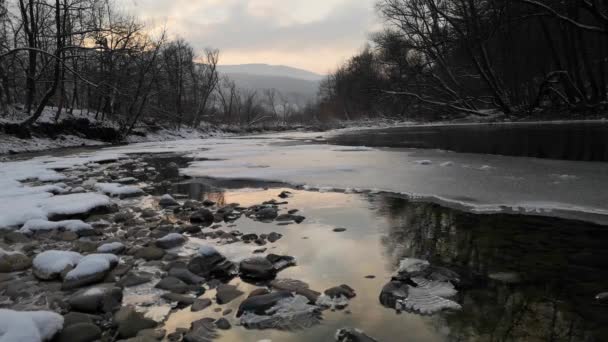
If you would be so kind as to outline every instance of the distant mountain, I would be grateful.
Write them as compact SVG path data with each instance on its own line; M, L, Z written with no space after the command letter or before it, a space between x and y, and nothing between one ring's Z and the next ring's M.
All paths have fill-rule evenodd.
M288 99L292 103L302 107L315 99L317 95L320 82L325 76L304 70L285 66L279 66L263 64L244 64L242 65L228 65L218 66L218 70L221 75L226 76L235 82L239 88L258 91L261 93L267 89L274 89L281 93L283 97Z
M311 81L321 81L326 76L309 71L292 67L280 65L256 64L243 64L239 65L222 65L218 66L219 73L234 74L232 73L262 76L287 77Z

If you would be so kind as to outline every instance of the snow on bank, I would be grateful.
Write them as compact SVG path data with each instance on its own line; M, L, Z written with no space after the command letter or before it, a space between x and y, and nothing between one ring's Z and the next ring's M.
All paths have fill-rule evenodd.
M21 183L25 181L52 182L63 180L67 177L56 170L84 167L91 163L116 160L122 156L115 153L108 153L100 152L95 155L83 154L64 158L52 157L40 157L23 161L17 161L0 163L0 229L19 226L31 220L47 220L55 216L69 216L87 213L95 209L112 205L109 197L101 194L91 193L75 193L65 194L69 189L65 184L61 183L36 186L29 186ZM42 221L35 221L31 223L40 226ZM63 227L71 230L73 225L68 223L69 227ZM47 224L46 228L51 229Z
M117 183L95 183L95 188L99 191L113 197L118 197L122 198L141 195L143 192L142 190L134 186L125 185Z
M38 311L22 312L4 309L0 309L0 342L41 342L49 340L63 328L64 320L62 316L56 313L47 311Z
M94 228L90 225L80 220L70 220L58 221L54 222L41 219L33 219L27 221L20 230L21 233L28 234L32 234L36 232L43 231L57 230L62 228L69 231L74 232L79 232L85 230L91 230Z

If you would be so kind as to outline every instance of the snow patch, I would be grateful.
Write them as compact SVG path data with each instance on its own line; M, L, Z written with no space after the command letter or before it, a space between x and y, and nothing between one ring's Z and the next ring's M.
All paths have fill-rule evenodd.
M53 336L63 328L64 320L62 316L56 313L48 311L36 311L22 312L5 309L0 309L0 342L41 342L50 340Z
M135 196L143 193L142 190L134 186L125 185L117 183L98 183L94 185L96 189L101 192L114 197L124 197Z
M68 267L72 267L78 264L78 263L83 257L80 253L68 251L51 250L40 253L33 259L33 268L40 270L46 274L60 273Z
M80 260L75 268L66 274L65 280L71 280L80 278L88 276L109 270L112 266L117 264L119 260L117 256L113 254L91 254L86 256Z
M92 230L93 228L91 225L80 220L69 220L59 221L55 222L42 219L33 219L27 221L19 231L25 234L32 234L36 232L42 231L46 231L55 230L62 228L69 231L76 232L87 230Z

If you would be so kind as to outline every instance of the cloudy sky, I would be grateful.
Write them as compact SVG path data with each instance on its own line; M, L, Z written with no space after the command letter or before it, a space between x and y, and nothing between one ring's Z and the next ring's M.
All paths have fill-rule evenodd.
M221 64L267 63L287 65L306 69L324 74L331 70L359 50L364 45L369 33L377 21L374 10L374 0L123 0L127 10L140 17L150 26L166 26L171 34L180 36L191 42L198 49L213 47L221 50Z

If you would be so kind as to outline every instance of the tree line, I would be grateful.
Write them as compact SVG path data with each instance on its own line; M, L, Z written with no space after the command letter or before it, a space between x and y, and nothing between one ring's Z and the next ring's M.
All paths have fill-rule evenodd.
M218 50L208 48L199 53L184 39L169 39L166 31L155 32L146 27L139 20L120 11L111 0L0 0L0 116L16 113L24 118L20 124L25 127L36 123L44 112L52 108L56 121L78 109L101 121L110 120L119 124L122 137L130 134L139 123L164 124L174 127L198 127L204 122L250 125L262 122L283 122L299 110L285 100L274 89L261 93L239 89L233 82L220 76L217 70L220 54Z
M608 109L607 93L608 51L608 1L601 0L378 0L377 10L384 24L381 32L373 35L367 47L360 53L349 60L323 82L320 90L319 115L348 119L377 116L440 118L468 115L486 116L499 112L507 117L537 116L549 113L566 113L589 116L604 112Z

